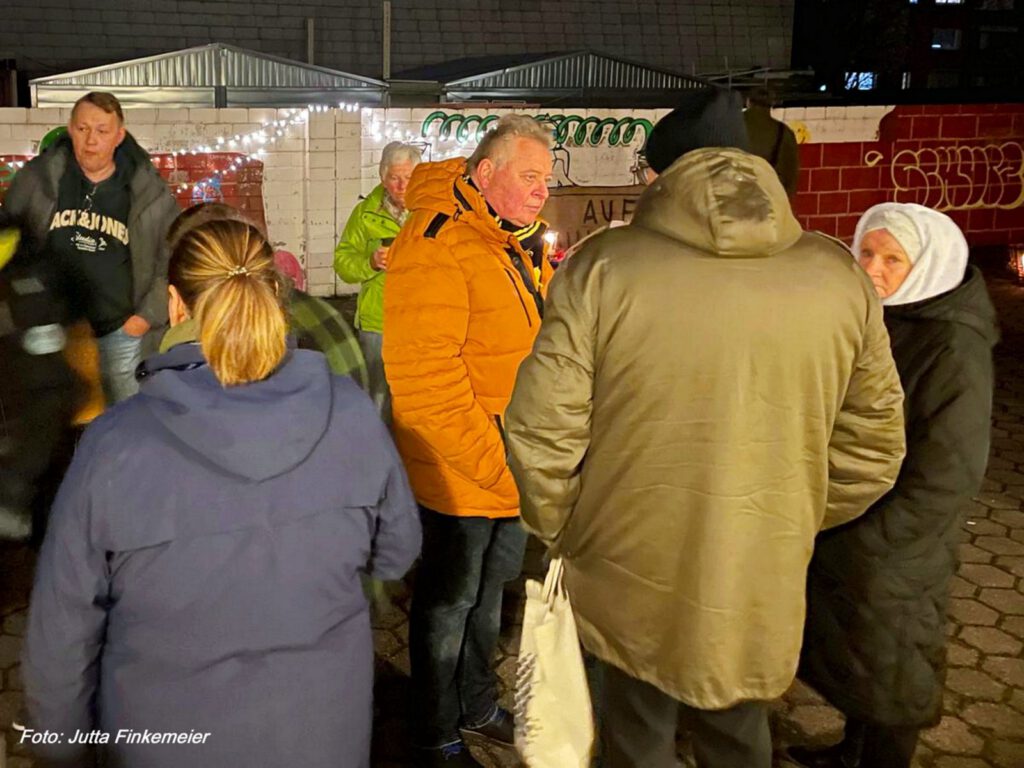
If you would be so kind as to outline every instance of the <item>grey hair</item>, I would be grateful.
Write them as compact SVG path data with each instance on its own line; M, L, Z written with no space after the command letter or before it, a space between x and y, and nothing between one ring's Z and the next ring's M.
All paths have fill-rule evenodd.
M414 165L418 164L421 160L422 154L422 150L417 146L397 141L393 141L386 145L382 152L379 168L379 175L382 180L390 167L397 164L405 162L410 162Z
M552 131L530 116L519 114L504 115L497 123L496 127L486 133L467 162L467 171L472 174L483 159L490 159L498 166L507 161L507 151L512 140L516 138L525 138L537 141L549 149L553 146Z

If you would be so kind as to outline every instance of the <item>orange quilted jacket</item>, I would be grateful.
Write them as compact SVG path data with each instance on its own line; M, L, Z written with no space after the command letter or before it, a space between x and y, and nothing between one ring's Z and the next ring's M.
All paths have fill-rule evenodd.
M464 178L465 160L460 158L437 163L423 163L416 167L406 197L411 214L391 249L384 299L383 357L392 400L394 434L418 502L434 511L460 516L511 517L519 514L519 494L507 465L502 422L520 363L529 354L541 320L535 296L542 297L552 270L545 259L539 277L515 237L500 228L479 192ZM526 268L518 270L507 249L517 252Z

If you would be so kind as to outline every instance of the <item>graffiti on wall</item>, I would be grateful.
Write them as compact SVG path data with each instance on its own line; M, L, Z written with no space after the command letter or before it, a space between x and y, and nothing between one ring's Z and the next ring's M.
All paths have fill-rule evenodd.
M1016 141L983 145L952 145L943 147L901 150L894 155L890 168L896 202L913 202L943 211L991 208L1014 209L1024 205L1024 145ZM871 152L865 159L866 164L872 166L884 159L879 152Z
M558 146L587 146L596 147L604 143L612 147L630 145L638 136L644 144L654 126L648 119L627 117L619 118L544 113L533 116L537 121L552 126L555 141ZM432 136L437 122L437 136L442 139L455 139L461 142L473 140L479 141L485 132L499 119L497 115L484 116L477 114L449 113L442 111L434 111L426 117L421 125L420 134L424 139Z

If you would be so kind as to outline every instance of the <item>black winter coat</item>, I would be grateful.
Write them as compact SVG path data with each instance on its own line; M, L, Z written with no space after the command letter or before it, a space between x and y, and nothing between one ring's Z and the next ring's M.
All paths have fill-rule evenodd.
M77 382L64 357L66 304L58 289L60 282L52 267L53 263L29 235L24 235L13 259L0 270L0 540L28 538L32 528L32 510L41 506L42 482L65 432L69 429ZM0 211L0 228L6 226L5 215Z
M980 488L988 458L993 384L992 348L998 339L995 315L980 272L971 266L963 283L952 291L918 303L885 308L885 319L905 395L907 455L895 487L860 518L819 535L808 578L808 609L800 676L849 717L893 727L926 727L939 721L945 677L945 629L949 584L957 566L958 530L963 522L962 507Z

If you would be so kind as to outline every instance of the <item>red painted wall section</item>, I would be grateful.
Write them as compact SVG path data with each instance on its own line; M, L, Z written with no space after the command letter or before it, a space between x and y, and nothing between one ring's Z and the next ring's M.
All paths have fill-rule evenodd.
M803 226L851 241L858 217L874 204L889 201L916 203L943 211L956 221L973 247L1024 242L1024 104L991 104L987 105L952 105L898 106L881 121L878 141L801 145L801 176L793 208Z
M233 206L245 212L264 229L265 217L263 195L263 163L235 153L222 153L173 155L165 153L151 154L154 165L168 183L172 193L182 208L201 202L220 201ZM0 160L0 202L14 174L10 163L31 159L27 156L2 156Z

